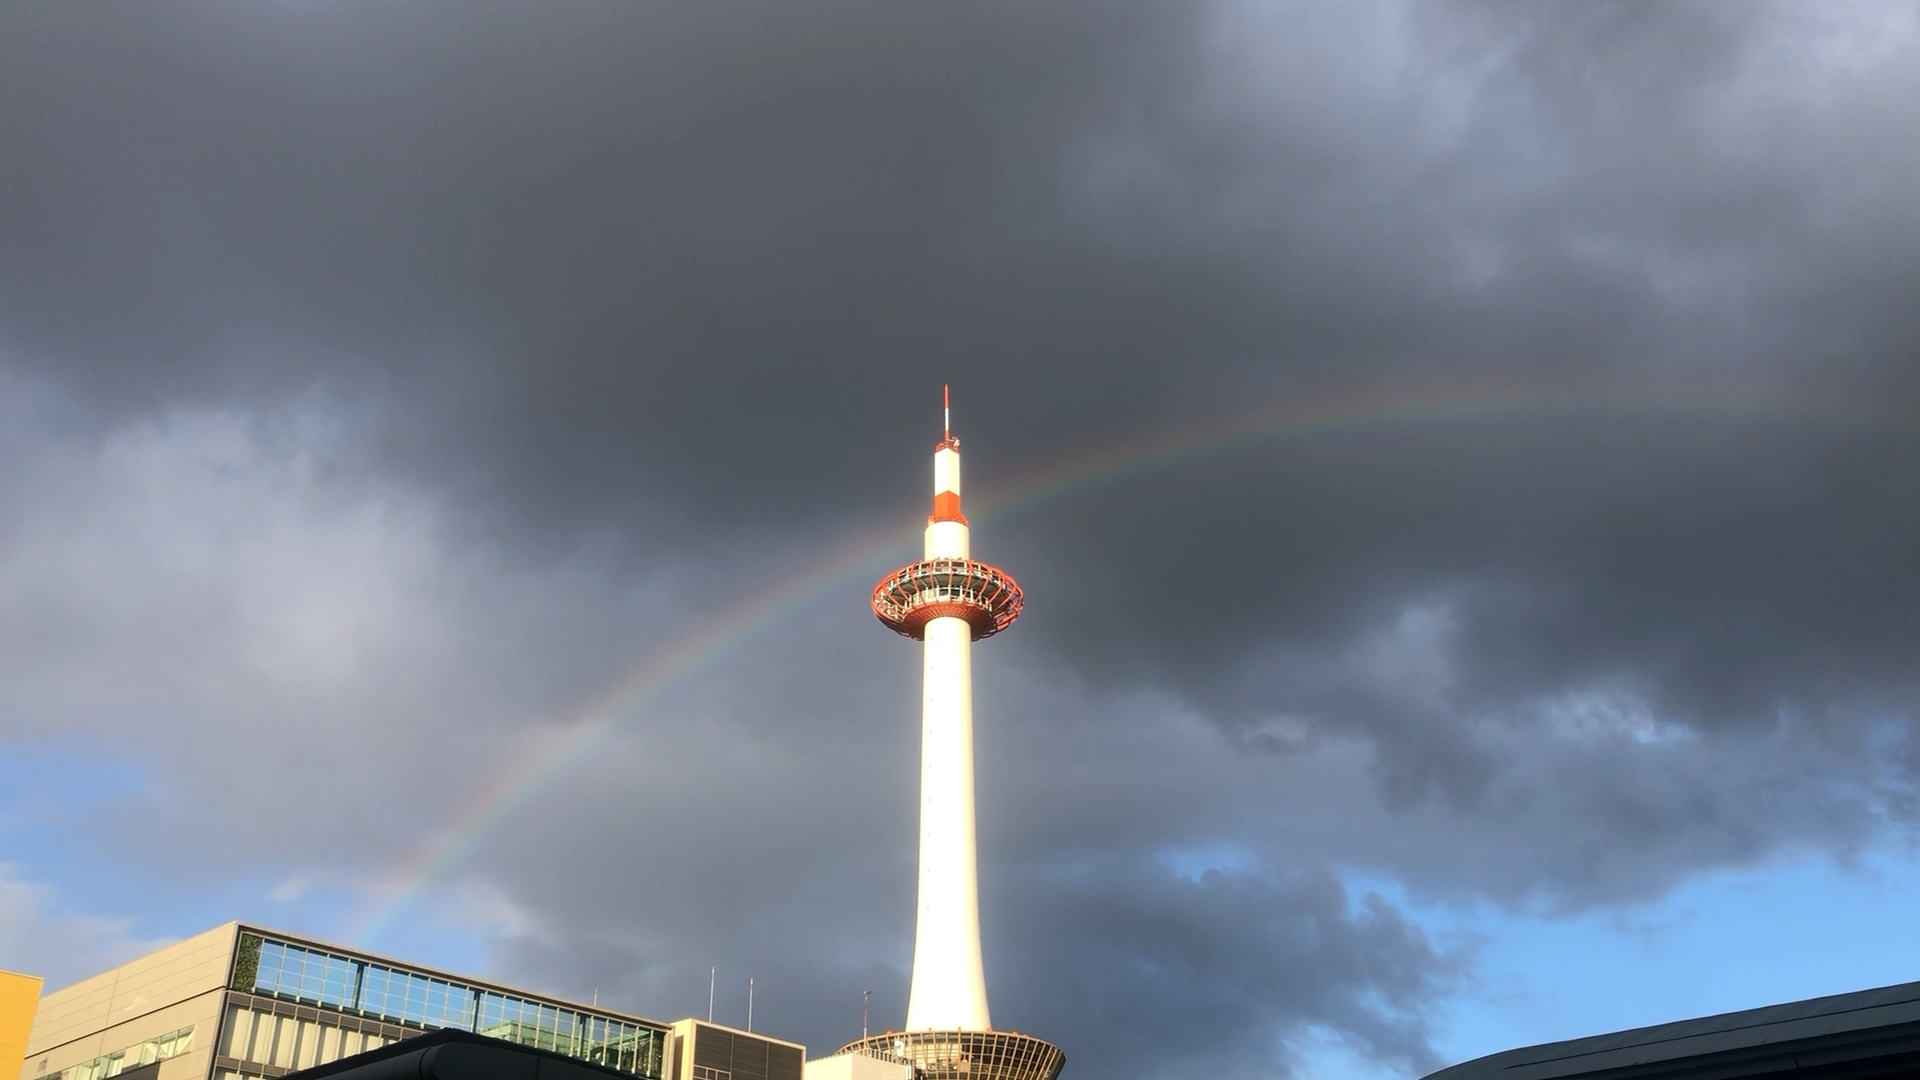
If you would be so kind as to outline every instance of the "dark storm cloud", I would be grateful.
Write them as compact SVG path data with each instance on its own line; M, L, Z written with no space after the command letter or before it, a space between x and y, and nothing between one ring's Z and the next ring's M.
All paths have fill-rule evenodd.
M384 825L458 803L452 779L417 767L450 738L464 755L537 737L644 654L846 528L921 514L934 385L952 380L975 492L1088 443L1331 395L1420 397L1555 387L1649 407L1363 432L1257 450L982 530L1034 596L1004 699L983 666L983 784L1007 784L982 815L1006 868L995 993L1089 1045L1162 1016L1206 1015L1222 1026L1220 1072L1260 1070L1319 1024L1381 1061L1426 1065L1424 1013L1459 968L1384 904L1348 899L1324 868L1366 866L1423 892L1566 910L1657 895L1687 873L1799 849L1847 852L1911 813L1920 451L1909 424L1920 335L1912 70L1884 55L1914 18L1893 4L1225 5L985 2L931 9L871 4L17 6L0 18L0 352L59 401L20 423L67 441L17 453L58 530L19 509L6 521L17 596L18 684L35 687L102 634L158 694L141 718L234 746L310 754L340 733L396 733L363 782L428 775L394 807L342 788L352 829L302 837L299 858L363 876L394 855ZM637 1009L676 999L715 960L837 999L903 972L910 659L879 644L850 598L624 734L456 880L509 911L503 958L580 991L619 982ZM1254 853L1263 869L1177 875L1161 857L1216 844ZM128 708L78 667L43 697L116 717ZM820 1003L786 1017L812 1041L846 1036L844 1009ZM235 798L271 798L281 783L227 748ZM199 522L232 542L185 571L173 547ZM190 677L240 651L238 679ZM823 871L849 833L874 839Z
M250 382L342 381L351 392L395 395L393 442L438 475L479 453L486 478L540 509L604 514L603 468L617 460L701 511L736 519L797 503L817 467L872 476L883 445L925 427L898 414L945 370L1030 400L1057 396L1071 378L1032 359L1065 343L1006 328L1064 306L1085 320L1107 297L1045 269L1059 243L1027 231L1062 195L1052 159L1163 98L1189 74L1195 13L1170 6L1119 13L1065 5L1040 12L978 4L910 17L876 4L813 8L743 4L704 9L640 5L571 8L532 19L513 7L200 8L193 13L25 15L9 38L9 98L36 103L10 115L6 137L36 167L10 181L8 327L17 352L94 365L88 381L106 395L230 392ZM1138 355L1106 379L1109 395L1150 377ZM1018 357L984 345L1024 339ZM1030 249L1009 274L1009 244Z
M1307 1041L1314 1025L1350 1040L1368 1057L1417 1075L1437 1067L1424 1013L1449 985L1457 966L1435 951L1422 932L1377 895L1349 898L1333 876L1211 870L1191 880L1152 866L1082 868L1030 882L1022 920L1007 928L1014 942L999 1008L1031 1020L1035 1030L1079 1032L1077 1064L1099 1075L1178 1076L1199 1069L1213 1075L1272 1075L1271 1059L1287 1060L1286 1046ZM1148 1055L1132 1044L1106 1045L1103 1033L1165 1031L1170 1045Z

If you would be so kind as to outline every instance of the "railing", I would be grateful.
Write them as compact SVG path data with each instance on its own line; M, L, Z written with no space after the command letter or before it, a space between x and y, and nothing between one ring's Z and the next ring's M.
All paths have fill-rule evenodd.
M878 618L901 635L917 639L923 638L926 624L938 617L957 617L969 622L976 640L1002 631L1018 617L1025 601L1021 588L1009 575L989 564L961 558L936 558L905 565L882 579L873 590L872 607Z

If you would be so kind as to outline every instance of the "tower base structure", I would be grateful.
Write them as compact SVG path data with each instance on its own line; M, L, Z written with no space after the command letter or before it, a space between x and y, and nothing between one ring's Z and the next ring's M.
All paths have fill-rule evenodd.
M912 1063L917 1080L1057 1080L1066 1060L1062 1050L1048 1042L1026 1034L1001 1031L951 1030L902 1032L873 1035L845 1045L839 1053L857 1052Z

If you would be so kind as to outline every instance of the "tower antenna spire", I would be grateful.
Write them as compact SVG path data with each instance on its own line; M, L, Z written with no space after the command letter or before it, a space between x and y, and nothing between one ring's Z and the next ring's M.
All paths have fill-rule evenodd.
M950 388L948 384L943 384L943 437L946 442L951 442L950 416Z

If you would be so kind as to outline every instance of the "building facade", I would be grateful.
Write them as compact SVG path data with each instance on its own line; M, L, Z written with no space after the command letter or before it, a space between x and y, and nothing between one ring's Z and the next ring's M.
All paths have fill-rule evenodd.
M0 970L0 1078L18 1075L21 1071L43 981L37 977Z
M830 1056L809 1061L805 1064L804 1080L916 1080L915 1068L910 1061L880 1056L870 1050L837 1053Z
M557 1052L644 1080L662 1080L668 1024L517 990L239 923L229 923L42 997L28 1040L21 1080L259 1080L313 1067L434 1029L462 1030Z
M684 1018L672 1025L666 1080L802 1080L805 1046L705 1021Z

